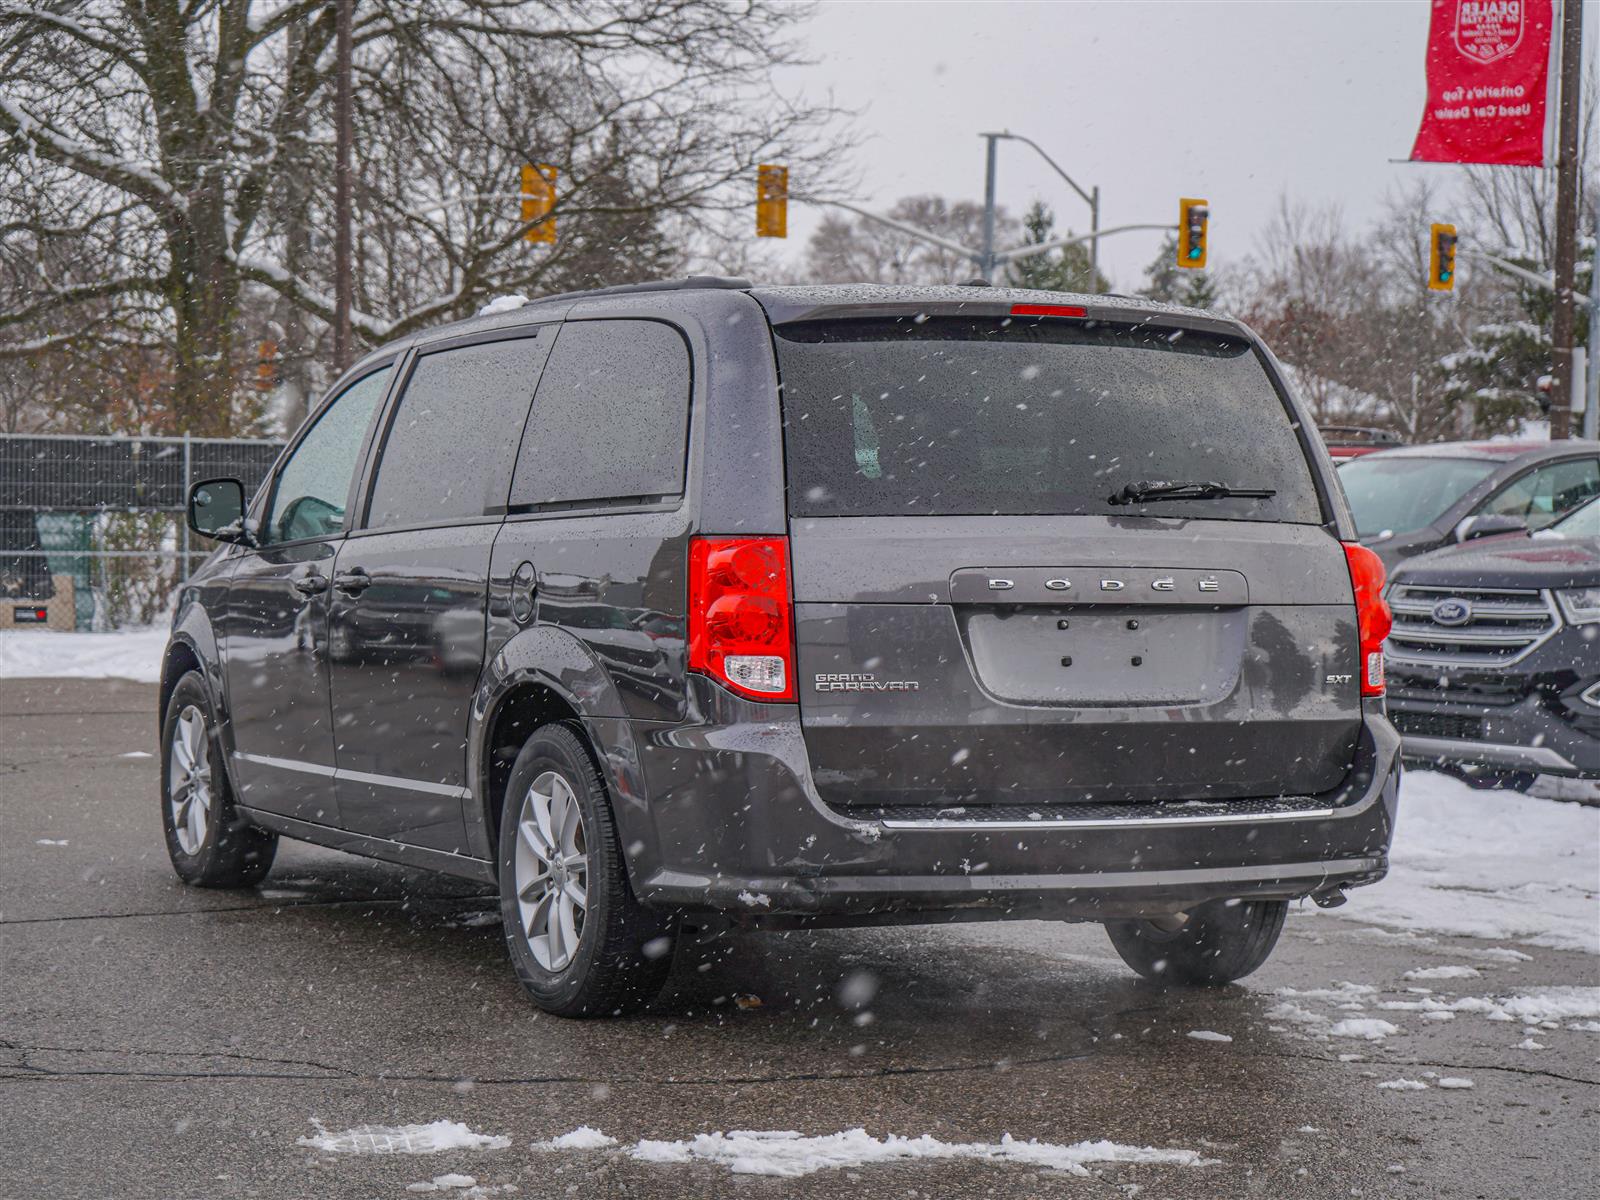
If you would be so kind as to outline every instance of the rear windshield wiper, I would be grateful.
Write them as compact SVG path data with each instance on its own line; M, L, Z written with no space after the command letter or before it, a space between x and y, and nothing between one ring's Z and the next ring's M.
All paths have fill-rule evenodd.
M1126 484L1108 498L1108 503L1115 505L1130 505L1162 500L1206 500L1234 497L1266 499L1276 495L1276 489L1250 488L1235 488L1221 483L1205 481L1158 481L1144 480Z

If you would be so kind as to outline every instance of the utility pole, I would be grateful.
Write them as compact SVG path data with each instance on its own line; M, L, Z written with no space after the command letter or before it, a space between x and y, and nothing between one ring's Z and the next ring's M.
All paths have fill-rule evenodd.
M988 141L985 211L985 240L982 271L984 280L993 283L992 274L1000 263L1007 260L1004 255L996 256L993 252L993 230L995 218L996 141L1003 138L1024 143L1036 152L1090 207L1091 219L1090 235L1087 239L1090 257L1090 291L1097 290L1100 223L1100 190L1097 184L1087 192L1037 143L1025 136L1008 131L980 134ZM1048 248L1055 248L1059 243L1051 243Z
M1551 440L1570 437L1570 399L1573 394L1575 303L1574 291L1579 180L1578 165L1582 13L1582 0L1563 0L1562 9L1557 168L1556 228L1553 333L1553 379L1551 415Z
M307 213L310 207L308 145L302 133L285 138L283 207L282 220L285 230L285 266L292 276L301 276L311 255L311 239ZM307 322L297 305L280 297L278 321L282 329L279 362L279 381L284 395L290 400L286 417L286 433L290 433L311 413L312 391L308 376L309 348ZM299 85L298 71L305 38L306 18L291 21L286 31L286 58L284 87L287 93Z
M335 370L342 373L351 363L352 253L352 173L351 164L353 136L352 107L352 82L353 0L336 0L335 185L335 283L334 350Z
M1588 373L1586 383L1586 402L1583 423L1583 437L1590 439L1600 438L1600 188L1596 188L1594 223L1594 235L1596 239L1596 252L1591 264L1591 285L1588 334Z

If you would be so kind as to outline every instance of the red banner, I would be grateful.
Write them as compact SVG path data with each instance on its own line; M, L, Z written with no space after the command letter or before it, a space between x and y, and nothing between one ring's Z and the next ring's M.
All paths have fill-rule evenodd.
M1417 161L1543 166L1546 105L1553 23L1553 0L1433 0L1427 60L1427 104L1410 159Z

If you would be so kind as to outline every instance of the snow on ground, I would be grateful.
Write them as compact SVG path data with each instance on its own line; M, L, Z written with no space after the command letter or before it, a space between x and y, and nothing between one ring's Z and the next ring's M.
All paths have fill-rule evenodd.
M166 627L151 627L112 633L73 633L44 630L8 630L0 633L0 679L42 677L65 678L121 678L144 682L159 682L162 656L169 635Z
M317 1131L314 1136L297 1138L297 1144L330 1153L365 1154L429 1154L458 1149L503 1149L512 1145L509 1137L476 1133L463 1123L441 1119L425 1125L382 1126L366 1125L331 1134L322 1123L313 1118L311 1122Z
M1538 946L1600 952L1600 809L1525 796L1510 790L1479 791L1435 772L1413 771L1404 775L1389 877L1373 887L1351 890L1347 906L1327 911L1328 915L1414 932L1517 941Z
M926 1135L911 1139L891 1134L880 1140L857 1128L829 1135L805 1136L795 1131L736 1131L701 1134L683 1141L642 1140L627 1148L628 1155L638 1161L663 1164L707 1162L724 1166L735 1174L797 1177L825 1170L916 1160L971 1159L1017 1164L1087 1176L1089 1163L1143 1163L1199 1167L1213 1162L1194 1150L1138 1147L1101 1140L1068 1145L1018 1140L1005 1133L999 1143L947 1143ZM613 1145L616 1141L586 1126L549 1142L533 1144L538 1149L583 1149Z

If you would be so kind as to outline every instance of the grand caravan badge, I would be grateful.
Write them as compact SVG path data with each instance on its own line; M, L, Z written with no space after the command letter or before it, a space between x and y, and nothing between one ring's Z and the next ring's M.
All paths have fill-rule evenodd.
M819 673L814 676L814 688L820 692L897 692L918 691L920 682L913 680L897 680L881 681L871 673Z

